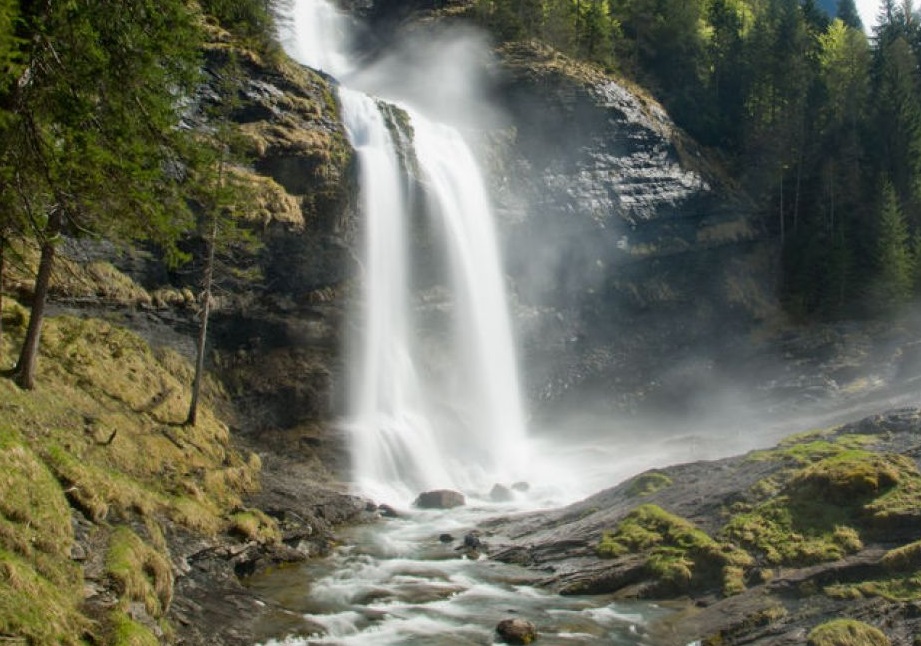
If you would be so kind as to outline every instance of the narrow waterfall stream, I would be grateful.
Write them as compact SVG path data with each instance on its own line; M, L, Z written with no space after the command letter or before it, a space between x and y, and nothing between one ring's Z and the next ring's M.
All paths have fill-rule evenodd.
M545 644L643 644L643 624L664 611L649 604L626 604L603 597L562 597L530 587L533 577L527 570L466 554L461 548L464 534L486 517L526 509L536 509L569 501L576 493L562 470L563 454L539 464L539 445L528 440L518 381L515 346L491 206L475 157L458 130L426 114L396 93L385 101L348 86L361 72L348 54L349 21L324 0L295 0L283 20L282 43L295 60L336 77L344 124L359 161L363 236L362 301L356 315L362 334L351 355L350 408L348 416L355 491L400 510L400 517L343 531L343 545L329 558L254 578L249 582L274 609L259 635L265 644L491 644L497 622L509 616L523 616L537 624ZM444 266L438 270L447 291L439 348L443 370L434 372L422 362L413 271L412 228L421 209L428 219L424 229ZM447 511L415 510L410 505L419 492L437 488L455 489L467 495L468 506ZM542 478L514 500L500 503L490 500L490 488L498 482L508 486L538 472ZM613 455L605 466L608 476L624 468ZM582 464L580 456L572 456L571 465Z

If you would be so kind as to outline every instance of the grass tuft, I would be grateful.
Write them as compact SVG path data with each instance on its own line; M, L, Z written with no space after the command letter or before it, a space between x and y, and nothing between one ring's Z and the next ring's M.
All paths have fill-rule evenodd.
M808 635L808 646L890 646L891 642L879 629L859 621L851 619L836 619L815 627Z

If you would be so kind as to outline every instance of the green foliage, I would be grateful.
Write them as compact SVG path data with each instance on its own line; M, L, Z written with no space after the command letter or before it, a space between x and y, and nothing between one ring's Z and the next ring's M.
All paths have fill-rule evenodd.
M200 0L200 5L205 13L215 18L220 25L242 38L247 42L254 45L263 52L277 50L277 45L274 41L275 28L272 11L272 3L268 0Z
M888 646L892 643L879 629L862 622L850 619L835 619L815 627L808 635L806 643L810 646Z

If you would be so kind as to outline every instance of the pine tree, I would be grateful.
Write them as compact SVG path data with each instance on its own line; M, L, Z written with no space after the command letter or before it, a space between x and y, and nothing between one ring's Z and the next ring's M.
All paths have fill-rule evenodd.
M879 226L876 257L878 280L876 294L881 306L885 308L897 307L910 299L913 284L914 268L908 229L900 207L896 193L891 182L885 181L882 188L879 215Z
M45 304L59 239L65 233L104 233L110 239L146 238L162 245L168 258L177 258L177 234L188 226L186 204L179 191L187 134L178 127L182 91L189 91L198 77L198 28L183 0L125 0L114 5L85 1L22 4L19 28L23 36L21 79L5 88L0 103L8 108L10 122L0 132L0 203L8 208L7 221L27 223L41 252L29 324L15 372L19 385L32 389Z

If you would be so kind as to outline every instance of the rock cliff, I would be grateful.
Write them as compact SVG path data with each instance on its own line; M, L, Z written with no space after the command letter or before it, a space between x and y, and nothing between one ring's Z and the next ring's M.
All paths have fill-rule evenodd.
M717 162L686 137L652 98L628 83L535 44L513 44L499 48L500 68L496 93L515 127L503 161L499 200L507 223L508 258L520 305L531 309L535 326L524 338L526 362L545 369L531 373L531 395L542 400L572 397L606 400L615 408L630 409L656 399L657 377L695 350L699 357L718 351L712 340L746 332L775 313L770 281L775 253L745 196L735 189Z

